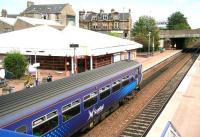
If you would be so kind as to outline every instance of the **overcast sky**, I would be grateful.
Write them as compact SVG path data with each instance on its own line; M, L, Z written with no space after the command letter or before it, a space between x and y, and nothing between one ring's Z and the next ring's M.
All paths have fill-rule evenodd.
M73 8L76 12L78 15L78 11L81 10L90 11L88 10L99 12L100 9L104 9L105 12L109 12L113 7L116 11L123 12L128 12L129 9L131 9L131 13L134 23L141 15L146 15L154 17L157 21L166 21L169 16L173 13L177 11L179 11L184 14L188 21L188 22L193 29L198 28L200 28L200 15L199 17L200 9L200 0L30 0L38 4L67 3L71 4ZM26 7L26 4L27 0L0 0L0 10L3 9L7 9L8 13L10 14L14 14L22 12Z

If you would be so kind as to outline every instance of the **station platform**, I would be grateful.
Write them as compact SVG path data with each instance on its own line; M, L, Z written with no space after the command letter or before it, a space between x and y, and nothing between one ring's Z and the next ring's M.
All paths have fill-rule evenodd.
M142 63L143 67L143 71L144 71L159 63L168 58L171 56L172 56L182 51L180 50L167 50L163 52L162 53L158 52L153 55L154 56L145 57L137 56L136 61L137 61L141 63ZM38 70L38 73L39 81L42 81L42 77L46 77L49 73L52 75L53 75L53 80L56 80L66 77L65 73L63 71L62 74L55 73L57 72L53 70ZM15 79L17 80L12 80L8 82L8 85L12 87L14 87L14 92L24 89L24 84L25 80L21 80ZM2 90L2 88L0 88L0 96L3 95Z
M156 121L147 135L147 137L181 137L199 137L200 135L200 82L200 56L199 56L181 83L168 103ZM166 125L170 122L173 126L175 130L175 131L172 130L168 132L166 130Z
M181 50L165 50L164 52L160 53L161 52L156 53L152 56L147 57L143 57L137 56L136 61L140 62L141 63L142 63L143 68L143 72L161 62L176 54L181 52Z

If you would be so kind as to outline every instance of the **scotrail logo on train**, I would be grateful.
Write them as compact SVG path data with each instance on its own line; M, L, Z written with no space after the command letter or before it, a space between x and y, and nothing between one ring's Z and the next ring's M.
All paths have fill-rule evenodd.
M93 108L93 110L91 112L89 109L88 113L89 111L89 116L88 120L92 118L93 118L93 116L98 114L103 111L104 107L104 103L103 105L96 109L97 108Z

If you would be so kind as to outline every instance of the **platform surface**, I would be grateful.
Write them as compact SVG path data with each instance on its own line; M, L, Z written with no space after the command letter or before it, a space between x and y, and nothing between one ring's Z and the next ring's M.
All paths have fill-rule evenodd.
M181 137L200 137L200 55L199 57L195 62L181 83L163 111L159 117L156 121L151 129L147 135L147 137L160 137L168 121L172 121L171 122L177 130L180 133Z

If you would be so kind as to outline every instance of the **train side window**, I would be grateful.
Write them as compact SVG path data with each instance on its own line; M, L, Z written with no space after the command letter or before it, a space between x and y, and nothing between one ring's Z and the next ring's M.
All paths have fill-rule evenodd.
M101 100L105 98L110 95L110 90L109 86L107 86L99 90L100 96L100 100Z
M34 121L33 121L32 125L33 129L33 135L38 136L40 136L46 133L54 128L58 126L58 115L57 111L52 111L54 112L51 112L44 116Z
M95 104L96 104L97 100L97 92L93 92L85 96L84 97L84 109L86 109L90 107Z
M64 122L72 118L80 113L80 100L75 100L77 101L74 101L70 104L64 105L66 106L63 106L62 110L62 114L63 122Z
M115 92L119 90L121 85L121 84L120 80L116 81L112 84L112 92Z
M125 86L129 84L129 76L127 76L123 78L122 81L122 86Z
M16 132L23 133L27 133L27 127L24 125L16 129Z

